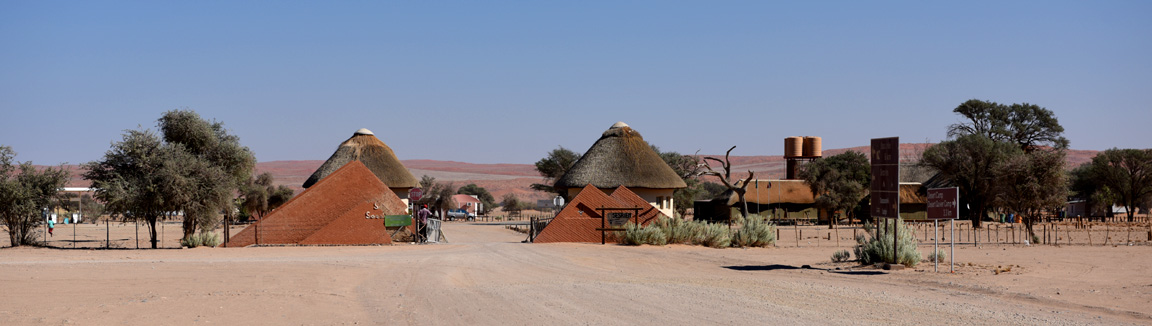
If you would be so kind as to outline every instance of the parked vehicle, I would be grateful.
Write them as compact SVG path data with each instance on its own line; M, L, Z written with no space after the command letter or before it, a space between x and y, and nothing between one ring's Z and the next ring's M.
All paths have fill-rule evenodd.
M460 219L470 221L475 220L476 214L472 212L468 212L467 210L463 209L456 209L454 210L449 210L446 214L447 219L451 220Z

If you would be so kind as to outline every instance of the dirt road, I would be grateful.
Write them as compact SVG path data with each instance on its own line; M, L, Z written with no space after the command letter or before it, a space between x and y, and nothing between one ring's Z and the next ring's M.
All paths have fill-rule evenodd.
M1151 247L1018 247L957 250L963 266L956 275L931 273L931 265L892 273L827 263L831 248L712 249L688 246L641 247L583 244L522 244L523 235L496 226L449 223L444 225L449 244L353 247L210 248L151 250L72 250L21 248L0 250L0 324L265 325L393 324L397 325L662 324L1013 324L1017 325L1152 324ZM990 270L1007 265L1015 268L997 275Z

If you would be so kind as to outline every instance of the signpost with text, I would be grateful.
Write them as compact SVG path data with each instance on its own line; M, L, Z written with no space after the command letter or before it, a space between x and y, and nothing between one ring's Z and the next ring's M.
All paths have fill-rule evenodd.
M933 220L935 226L934 233L935 235L939 227L937 222L942 219L948 219L950 222L950 239L951 243L950 264L950 271L954 272L954 242L954 220L958 218L959 210L958 200L959 198L958 188L953 187L949 188L943 188L929 189L927 192L927 218ZM934 249L934 254L938 253L938 236L937 234ZM938 272L938 259L934 259L936 268Z
M888 138L875 138L871 140L871 170L872 174L871 185L871 202L870 209L872 217L892 219L893 229L893 249L892 264L896 264L898 260L898 229L897 225L899 216L899 137L890 137ZM879 236L879 226L877 230Z

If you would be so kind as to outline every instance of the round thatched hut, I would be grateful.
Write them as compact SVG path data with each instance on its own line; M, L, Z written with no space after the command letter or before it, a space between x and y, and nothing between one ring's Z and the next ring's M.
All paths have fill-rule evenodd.
M360 161L381 181L385 184L400 198L407 204L408 193L410 189L418 186L418 181L399 160L391 148L380 140L369 129L361 128L355 132L353 136L342 143L331 157L316 170L303 184L303 188L308 188L317 182L351 161Z
M591 185L608 193L621 186L626 187L668 216L673 216L674 206L673 191L687 186L679 176L651 147L638 132L622 122L618 122L608 129L556 183L553 187L566 194L568 199L574 198L586 185Z

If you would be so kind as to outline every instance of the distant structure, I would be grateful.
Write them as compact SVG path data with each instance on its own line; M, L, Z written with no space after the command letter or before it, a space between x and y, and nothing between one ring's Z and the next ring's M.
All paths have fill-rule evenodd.
M687 186L677 173L657 154L638 132L622 122L617 122L610 127L556 183L554 187L563 193L570 203L587 185L592 185L607 193L621 186L626 187L667 216L673 216L674 207L673 192Z
M818 159L822 157L822 140L820 137L808 136L803 137L795 136L785 137L785 152L784 156L786 161L786 175L785 179L792 180L798 179L799 172L803 164Z
M255 244L266 245L362 245L391 243L391 232L385 228L384 216L405 214L407 206L388 186L373 176L373 172L359 161L352 161L317 182L262 219L234 235L226 243L226 247L241 247ZM408 226L409 235L414 231Z
M395 194L404 202L408 203L408 191L418 186L418 181L399 160L391 148L377 138L372 131L362 128L355 132L352 137L340 144L332 156L324 163L306 180L302 186L307 189L346 164L353 161L359 161L365 166L382 182L388 185Z

